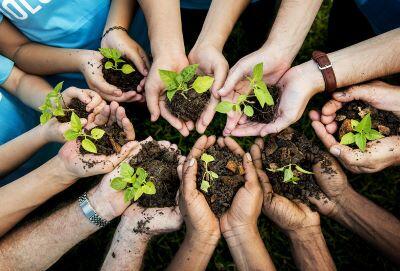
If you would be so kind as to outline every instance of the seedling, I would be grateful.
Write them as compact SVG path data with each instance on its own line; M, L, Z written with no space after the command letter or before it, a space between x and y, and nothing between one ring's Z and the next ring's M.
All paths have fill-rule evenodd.
M203 93L210 89L214 81L214 78L209 76L198 76L190 86L191 81L196 74L199 64L194 64L184 68L179 74L173 71L165 70L159 70L159 75L161 79L166 86L166 94L169 101L171 101L175 94L178 92L186 98L185 93L191 89L193 89L199 94Z
M255 96L259 103L262 109L266 104L269 106L273 106L274 102L273 98L268 90L266 85L263 79L263 63L259 63L253 68L253 77L247 77L247 80L250 82L250 86L253 91L254 95L247 95L243 94L238 97L236 104L228 101L223 101L218 104L215 111L222 113L227 113L232 110L241 112L243 111L246 116L250 117L254 115L254 110L252 106L253 102L249 100L251 98Z
M119 68L119 63L125 63L125 61L120 57L122 57L122 53L118 50L113 48L99 48L100 53L106 58L108 59L104 66L105 69L112 69L118 71L120 71L125 74L130 74L136 70L129 64L123 64L121 68Z
M65 104L62 97L61 92L60 94L63 84L63 82L59 82L56 86L51 92L46 95L45 101L39 108L39 109L42 113L40 117L40 121L41 125L43 125L49 121L53 116L65 116L65 111L73 111L73 109L64 109L62 105Z
M379 139L384 137L380 132L372 128L372 123L370 114L368 113L361 121L351 120L351 124L352 130L356 133L349 132L342 136L340 143L344 145L349 145L354 143L358 146L361 151L365 152L367 140L371 141Z
M96 140L101 139L103 136L105 132L104 130L97 128L95 128L90 131L90 135L86 134L83 130L82 124L79 117L73 112L71 115L70 125L70 129L68 130L64 133L64 137L67 141L71 141L75 140L79 137L85 138L82 141L82 147L87 151L93 153L97 153L97 148L96 146L91 139Z
M208 164L211 162L215 161L215 158L212 156L205 153L203 153L201 157L201 159L204 163L204 172L202 178L201 186L200 189L207 193L210 186L210 181L212 181L218 178L218 174L208 169Z
M297 184L297 183L300 179L297 175L296 177L292 169L292 166L295 166L295 168L298 172L310 175L315 173L306 170L295 164L290 164L283 167L275 169L268 168L267 170L271 172L283 172L284 174L284 178L283 182L286 183L288 183Z
M110 184L113 189L120 191L124 190L124 201L128 202L132 200L136 201L144 194L152 195L156 193L156 189L153 182L149 181L146 181L148 174L143 168L139 167L135 171L127 162L122 162L120 169L120 176L112 179Z

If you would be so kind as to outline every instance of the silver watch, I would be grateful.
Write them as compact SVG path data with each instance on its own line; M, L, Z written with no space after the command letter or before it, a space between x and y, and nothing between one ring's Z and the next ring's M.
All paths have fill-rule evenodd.
M78 203L87 219L93 224L101 228L105 227L109 222L98 215L91 205L87 196L87 195L86 191L83 195L78 198Z

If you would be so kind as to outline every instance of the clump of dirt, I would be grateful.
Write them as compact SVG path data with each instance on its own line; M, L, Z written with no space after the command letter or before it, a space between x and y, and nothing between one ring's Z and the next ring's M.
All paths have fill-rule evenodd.
M123 57L121 59L126 61L118 64L118 68L121 68L124 64L128 64L132 66L135 70L135 71L129 74L124 74L122 71L110 69L105 69L104 65L108 61L107 57L102 59L102 65L103 63L102 69L103 77L108 83L117 87L124 92L131 91L136 91L139 84L144 77L138 70L134 64L129 60Z
M207 192L200 189L202 181L202 177L205 171L205 163L199 159L198 162L199 167L197 177L197 189L203 193L212 211L220 218L230 207L234 197L237 192L244 183L244 178L243 159L239 156L234 154L226 147L222 148L217 145L214 145L207 150L206 153L214 157L215 161L208 163L208 169L218 174L218 178L210 182L210 187Z
M288 128L278 134L274 135L268 137L265 143L265 147L262 153L263 166L267 173L274 192L289 199L297 199L313 208L308 199L309 196L319 198L322 191L315 181L313 175L308 174L304 174L296 170L292 165L293 174L301 179L296 184L283 182L284 178L283 172L271 172L267 170L280 168L290 164L297 165L306 170L312 172L312 166L322 160L322 171L332 174L336 172L331 168L332 162L327 158L326 154L299 132Z
M166 97L166 103L168 108L173 115L185 121L192 121L196 122L207 105L210 99L211 95L210 90L200 94L195 91L195 90L191 88L187 91L183 92L181 91L177 91L170 102ZM195 76L187 85L192 85L197 76Z
M134 168L141 167L147 171L148 175L148 181L152 181L154 183L156 190L156 194L150 195L143 194L138 201L139 205L146 208L161 207L171 207L176 205L175 201L180 182L177 172L179 151L176 151L162 147L155 141L153 140L142 145L142 148L138 155L130 160L130 165Z
M56 117L59 122L62 123L69 122L71 118L72 112L75 112L80 118L84 118L87 119L89 115L89 112L86 111L86 104L81 101L77 98L73 98L70 103L67 109L73 109L73 111L70 110L66 111L64 116L58 116Z
M337 135L339 139L345 134L352 131L351 122L352 119L357 120L361 120L366 114L370 113L371 118L372 122L372 128L378 130L381 134L385 136L400 135L400 119L395 115L391 112L379 110L375 108L368 104L361 101L351 101L353 102L346 103L341 109L337 111L336 116L336 120L340 127Z
M268 89L275 103L273 106L264 105L264 108L261 107L256 97L252 97L248 100L253 103L254 115L248 119L254 122L261 123L270 123L275 118L275 114L278 107L279 101L279 90L277 87L273 86L268 86Z
M111 126L106 125L97 127L96 128L104 129L105 133L99 140L95 140L91 139L97 148L97 155L111 155L115 153L120 153L121 147L127 143L126 136L122 128L115 123L114 122ZM87 152L81 145L80 149L80 153L85 154L89 154L88 150ZM85 132L86 134L90 134L90 130ZM82 138L79 139L82 140Z

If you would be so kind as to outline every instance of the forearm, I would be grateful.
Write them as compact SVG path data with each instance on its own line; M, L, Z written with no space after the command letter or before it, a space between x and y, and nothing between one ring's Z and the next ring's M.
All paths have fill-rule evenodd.
M65 173L60 167L61 161L56 157L55 157L37 169L15 181L1 188L0 189L0 237L5 233L30 212L42 204L54 195L64 190L76 181L75 178Z
M161 1L157 0L140 0L139 2L146 18L148 28L152 54L154 58L158 58L161 55L178 55L185 54L184 42L183 38L181 21L180 6L180 0L165 0Z
M356 233L389 256L395 263L400 263L400 223L398 219L383 209L379 207L359 194L349 187L344 193L338 204L337 211L332 214L332 218L336 220L349 229Z
M111 5L104 31L106 31L110 28L114 26L121 26L127 29L129 28L135 8L136 2L135 0L113 0L112 2L111 0Z
M222 51L225 43L229 36L234 26L240 15L243 11L250 1L248 0L213 0L204 23L201 33L199 35L195 46L199 46L201 44L211 45Z
M240 230L234 230L223 234L228 244L230 251L238 270L275 270L275 267L269 254L265 247L265 246L258 231L256 224L254 227Z
M320 227L316 228L310 228L300 231L295 232L293 231L288 234L290 239L292 252L295 262L297 266L300 270L336 270L336 268L327 246Z
M43 126L37 126L29 131L6 143L0 147L0 176L4 176L27 160L43 146L48 143L44 135L44 131Z
M201 270L205 270L216 247L219 239L219 234L206 234L203 238L201 234L191 233L188 232L186 235L184 240L178 251L167 269L172 271L177 270L189 270L194 271Z

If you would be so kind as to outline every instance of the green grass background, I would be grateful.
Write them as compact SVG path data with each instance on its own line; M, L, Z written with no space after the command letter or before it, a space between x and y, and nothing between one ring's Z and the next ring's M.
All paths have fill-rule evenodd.
M325 238L338 270L396 270L396 267L383 256L360 238L337 223L322 216L321 224ZM399 217L399 203L400 173L398 168L391 168L375 174L365 175L356 175L348 174L349 181L358 192L395 215ZM101 265L106 254L118 222L117 219L109 226L93 235L76 246L49 270L98 270ZM292 257L288 240L284 234L263 215L261 215L258 224L261 235L270 254L278 270L296 270ZM160 270L165 269L177 250L185 235L184 227L180 231L153 238L148 248L143 265L143 270ZM200 136L195 133L186 138L181 137L166 121L161 120L153 124L137 112L133 122L140 140L151 134L156 140L168 140L177 144L184 154L187 154L194 142ZM309 34L295 62L296 64L309 60L312 50L324 48L327 34L327 22L331 1L325 1ZM236 270L225 241L221 239L208 266L208 270ZM294 127L303 130L308 138L317 141L306 115L311 108L320 108L324 102L324 97L316 96L310 103L302 119ZM246 44L242 38L243 33L239 23L230 39L230 48L240 48L226 56L232 62L240 58ZM87 181L79 181L75 186L46 204L50 206L56 202L68 202L71 198L75 198L82 191L93 185ZM218 113L205 134L211 135L220 135L225 123L225 117ZM244 148L249 148L254 138L241 138L237 139ZM38 213L48 211L48 207L44 207Z

